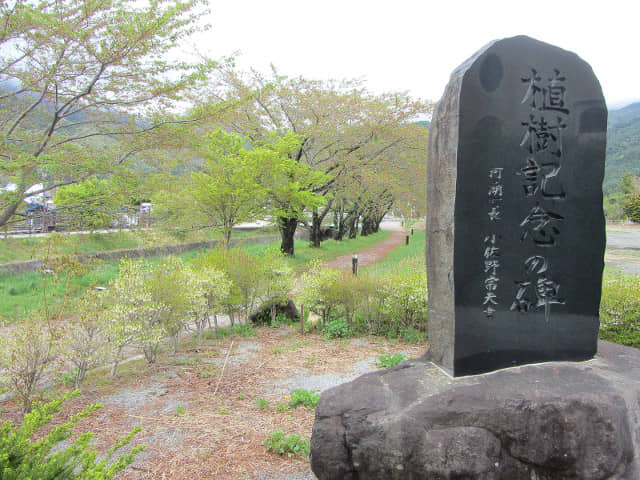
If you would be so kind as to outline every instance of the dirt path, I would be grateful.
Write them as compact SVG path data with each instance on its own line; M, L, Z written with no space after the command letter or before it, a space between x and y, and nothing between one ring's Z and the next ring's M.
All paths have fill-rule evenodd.
M390 251L404 244L406 240L406 230L402 227L393 225L389 236L384 240L366 249L356 252L358 256L358 269L371 264L385 257ZM340 270L352 270L352 258L353 254L346 254L328 261L327 264L328 267Z

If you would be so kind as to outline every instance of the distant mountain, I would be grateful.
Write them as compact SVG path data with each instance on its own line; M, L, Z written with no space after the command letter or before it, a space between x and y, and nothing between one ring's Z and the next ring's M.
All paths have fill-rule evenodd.
M629 171L636 176L640 176L640 102L609 112L609 117L607 135L607 144L605 170L605 177L603 185L605 195L610 194L616 189L624 173Z

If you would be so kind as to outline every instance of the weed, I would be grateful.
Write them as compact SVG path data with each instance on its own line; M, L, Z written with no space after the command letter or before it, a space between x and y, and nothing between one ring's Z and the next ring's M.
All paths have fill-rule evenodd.
M258 409L265 409L269 407L269 402L264 398L257 398L255 402Z
M225 414L226 415L230 413L230 410L224 407L222 407L217 411L221 414Z
M73 368L75 369L71 372L67 373L59 373L55 376L66 385L69 386L74 386L76 381L77 376L79 371L78 368Z
M205 330L202 334L202 338L207 341L212 339L216 336L216 332L213 330Z
M322 335L327 339L340 338L350 337L353 333L351 328L344 319L340 318L326 322L322 327L321 330Z
M295 456L299 456L303 458L308 458L310 449L310 442L296 434L285 435L281 428L269 434L263 445L268 449L266 450L280 455Z
M180 405L176 407L176 416L181 417L185 417L184 406Z
M427 333L415 328L411 326L400 329L399 335L406 343L417 344L423 344L427 342L428 337Z
M316 354L315 353L311 353L313 354L305 360L305 364L306 366L310 366L315 362L316 358Z
M252 324L240 324L232 326L233 333L240 336L244 338L250 338L256 336L257 330L253 328Z
M277 404L275 408L277 412L285 412L291 410L291 408L288 403L284 402L281 402Z
M232 334L232 332L230 328L220 327L216 330L215 331L215 335L217 339L221 339L226 337Z
M277 346L273 348L271 352L274 354L281 354L284 350L284 345L282 344L278 344Z
M377 368L387 368L398 364L406 359L405 355L401 353L397 353L392 355L393 354L384 355L380 356L375 362Z
M248 396L246 394L242 393L238 393L237 398L238 400L242 400L247 398Z
M289 348L292 351L294 351L304 346L308 346L310 345L310 341L308 340L304 340L302 341L297 341L292 344Z
M309 409L315 408L319 400L320 396L319 391L309 391L305 389L298 389L291 392L290 395L289 405L292 409L299 405L303 405Z
M213 367L208 370L203 370L198 372L199 377L206 378L216 376L219 370L215 367Z

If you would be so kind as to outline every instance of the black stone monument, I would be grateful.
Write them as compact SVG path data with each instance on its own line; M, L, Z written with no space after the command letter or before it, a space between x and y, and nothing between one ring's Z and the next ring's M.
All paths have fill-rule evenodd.
M428 166L427 264L429 283L429 330L431 338L429 357L455 376L475 374L517 365L558 360L587 360L596 354L605 238L602 192L606 138L607 112L600 85L589 65L575 54L524 36L494 41L456 69L436 110L431 127Z

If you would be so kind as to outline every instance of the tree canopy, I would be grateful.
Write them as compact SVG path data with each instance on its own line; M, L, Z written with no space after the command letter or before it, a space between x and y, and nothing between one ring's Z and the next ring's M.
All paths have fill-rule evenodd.
M0 226L6 224L16 212L31 185L42 183L42 190L28 193L33 195L82 180L96 173L113 172L140 149L140 142L135 147L127 143L128 138L154 129L170 120L162 109L181 99L188 89L204 82L207 74L215 65L212 61L189 62L182 60L170 60L173 49L198 29L198 23L203 11L200 0L156 0L141 3L134 0L59 0L55 2L24 0L17 0L0 4L0 174L18 186L14 191L0 193Z

